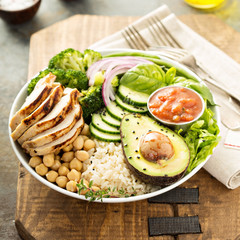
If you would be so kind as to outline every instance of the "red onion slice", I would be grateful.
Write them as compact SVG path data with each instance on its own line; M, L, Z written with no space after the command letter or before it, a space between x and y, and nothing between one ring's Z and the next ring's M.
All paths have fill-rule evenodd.
M111 82L114 77L119 74L125 73L128 70L132 68L132 64L130 67L129 64L125 64L120 66L119 66L115 68L107 74L102 87L102 95L105 106L108 106L110 103L111 100L114 101L115 100L114 91L111 85ZM110 101L110 97L111 99Z
M124 56L120 57L114 57L102 59L94 63L88 68L87 72L87 76L89 80L89 86L92 86L94 83L94 77L96 73L102 70L111 70L117 66L124 64L128 64L130 65L135 64L134 66L141 63L147 63L152 64L154 63L150 61L140 57L128 56Z

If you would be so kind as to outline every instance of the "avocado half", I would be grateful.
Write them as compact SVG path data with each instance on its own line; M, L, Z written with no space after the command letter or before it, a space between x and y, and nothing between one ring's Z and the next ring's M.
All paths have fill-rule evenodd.
M135 175L145 182L160 186L166 186L171 184L179 180L185 173L188 167L190 159L190 153L188 147L182 137L177 134L168 128L161 125L153 119L147 116L142 115L138 114L129 114L124 116L121 122L120 132L121 134L121 141L124 155L127 163L129 167ZM162 161L162 163L151 161L145 158L141 152L141 139L148 133L153 131L162 134L166 135L170 141L172 145L174 154L168 159Z

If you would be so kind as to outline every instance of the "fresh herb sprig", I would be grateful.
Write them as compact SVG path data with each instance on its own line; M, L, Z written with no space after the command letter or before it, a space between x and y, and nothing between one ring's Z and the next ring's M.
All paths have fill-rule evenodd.
M112 188L111 190L110 186L108 189L104 189L96 190L96 191L91 188L93 184L93 181L91 180L88 187L85 185L83 180L83 178L79 184L77 184L78 192L78 194L81 194L82 190L84 192L86 191L85 195L84 193L86 199L87 199L90 201L100 200L103 201L103 198L108 198L115 197L113 193L116 192L116 187ZM126 191L122 188L118 190L119 195L122 197L130 197L130 195L126 193ZM136 194L133 187L134 194L131 194L131 196L135 196Z

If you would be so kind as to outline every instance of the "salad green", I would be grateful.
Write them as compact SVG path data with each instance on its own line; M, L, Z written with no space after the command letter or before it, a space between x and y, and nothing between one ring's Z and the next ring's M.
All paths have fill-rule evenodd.
M159 66L155 64L141 64L134 67L130 69L130 70L125 73L121 79L120 84L129 88L136 91L149 94L149 95L156 90L161 87L165 86L165 80L164 82L165 77L165 73L160 66Z

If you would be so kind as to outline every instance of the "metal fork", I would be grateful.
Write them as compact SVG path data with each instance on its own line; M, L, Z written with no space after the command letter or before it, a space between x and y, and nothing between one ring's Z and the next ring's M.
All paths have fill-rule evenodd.
M134 49L147 50L152 50L161 52L161 55L181 63L189 68L198 75L198 76L234 98L240 102L240 96L236 95L235 93L231 92L225 87L219 84L204 71L199 65L196 61L195 57L187 51L181 48L181 46L175 41L167 30L161 22L161 21L154 16L148 20L149 24L148 28L150 32L157 44L156 46L152 46L148 43L134 26L130 26L126 28L122 31L122 34L125 39L130 47Z
M196 60L193 55L192 55L187 51L181 48L181 47L175 40L161 22L157 17L153 17L148 20L149 24L148 29L157 44L156 46L151 46L144 38L134 26L130 26L126 28L122 31L122 35L127 42L130 47L134 49L147 50L153 50L161 52L161 55L167 57L171 59L179 62L191 69L201 78L205 80L214 86L220 89L229 95L229 102L233 103L234 101L231 96L238 101L238 105L240 101L240 97L233 93L229 93L224 87L220 85L214 80L197 64ZM225 103L222 103L224 111L221 111L221 115L227 112L225 110L230 108L236 115L236 116L240 117L240 114L237 107L231 106ZM227 120L224 116L224 123L229 129L236 130L240 128L238 124L233 126L231 122Z

